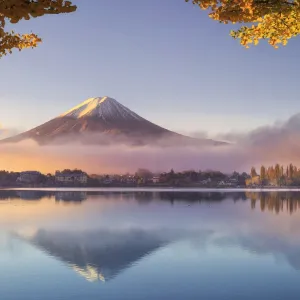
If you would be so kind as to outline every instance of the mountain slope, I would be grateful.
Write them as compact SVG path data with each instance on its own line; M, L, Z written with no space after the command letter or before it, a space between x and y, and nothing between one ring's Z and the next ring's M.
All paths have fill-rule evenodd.
M66 112L55 118L37 127L16 136L3 140L3 142L19 142L23 140L31 139L36 141L40 144L47 144L51 143L62 144L72 141L77 141L88 144L104 144L120 142L121 143L140 145L157 143L168 144L176 144L180 143L217 145L222 143L206 139L199 140L184 136L168 130L152 123L138 115L112 98L106 97L90 98Z

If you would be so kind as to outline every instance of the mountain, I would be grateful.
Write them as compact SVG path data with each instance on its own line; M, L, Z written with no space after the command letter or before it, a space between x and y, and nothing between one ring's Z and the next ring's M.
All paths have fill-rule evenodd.
M35 128L15 136L6 139L1 142L18 142L29 139L34 140L40 144L51 144L49 143L63 144L70 141L74 142L78 141L87 144L106 144L119 142L134 145L141 145L157 143L165 145L189 144L198 145L218 145L224 143L206 139L197 139L178 134L154 124L138 115L114 99L107 97L100 97L98 98L90 98L59 116Z

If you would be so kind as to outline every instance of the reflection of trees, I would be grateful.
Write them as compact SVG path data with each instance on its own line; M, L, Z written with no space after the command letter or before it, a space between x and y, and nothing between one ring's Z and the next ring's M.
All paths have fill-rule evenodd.
M1 190L0 193L0 200L12 200L16 199L31 200L40 200L44 198L49 198L53 196L54 194L53 192L45 191L22 190Z
M210 202L220 202L229 199L237 200L244 199L244 193L232 193L210 192L160 192L162 193L158 193L157 198L160 200L164 201L168 201L172 203L181 202L195 203Z
M257 202L259 201L260 211L266 211L266 210L277 213L283 212L285 211L291 214L297 211L300 206L300 192L288 191L290 192L260 192L262 193L248 192L246 194L247 198L249 198L251 202L251 208L254 209L257 207Z
M46 191L26 190L4 190L0 191L0 200L15 200L17 199L22 200L39 201L43 199L48 198L49 199L54 197L57 201L75 202L79 202L85 200L86 200L86 192L63 191Z
M37 201L43 199L55 198L57 201L72 202L80 203L90 198L97 200L108 201L137 202L138 204L145 205L158 201L170 203L172 205L188 203L189 204L214 203L219 203L226 200L230 200L236 202L250 200L252 209L258 208L262 211L266 211L266 210L277 213L287 211L292 214L294 212L300 207L300 193L295 191L283 192L220 192L216 191L214 192L168 191L95 191L34 191L30 190L16 191L10 191L4 190L0 192L0 200L12 200L16 199L29 200L33 200Z
M97 196L107 200L112 199L126 201L136 201L140 204L149 204L154 201L161 201L170 202L172 205L178 203L196 203L208 202L215 203L230 199L235 201L242 200L246 200L247 198L244 192L202 192L180 191L181 192L173 191L150 191L110 192L105 192L93 192L93 194L88 192L88 196L89 195Z
M44 198L49 198L53 197L58 201L68 201L80 202L85 200L89 197L101 200L135 201L141 204L148 204L154 201L161 201L170 202L171 204L188 202L189 203L216 202L220 202L230 198L235 201L242 200L246 200L247 198L244 192L197 192L183 191L179 192L165 191L160 192L154 191L107 191L103 192L95 191L40 191L28 190L8 191L4 190L0 192L0 200L11 200L15 199L32 200L40 200Z

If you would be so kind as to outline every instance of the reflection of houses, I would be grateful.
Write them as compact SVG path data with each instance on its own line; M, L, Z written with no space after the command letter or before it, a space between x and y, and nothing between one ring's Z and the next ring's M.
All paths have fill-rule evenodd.
M17 191L15 192L16 196L22 199L23 200L41 200L43 198L47 197L51 197L51 193L50 192L42 191L35 191L28 190L24 191Z
M86 192L72 191L61 191L55 193L55 200L58 201L83 201L87 199L87 194Z
M19 178L18 176L17 182L24 183L37 183L39 178L41 175L41 173L37 171L24 171L26 172L21 172Z
M88 180L87 174L81 171L64 172L56 171L55 176L55 181L56 183L66 185L81 184L83 185L87 183L87 178Z

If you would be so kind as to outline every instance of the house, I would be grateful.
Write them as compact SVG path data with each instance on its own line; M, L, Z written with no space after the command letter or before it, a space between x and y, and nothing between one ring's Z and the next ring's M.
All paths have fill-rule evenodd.
M226 186L227 185L225 181L221 180L223 181L218 182L218 185L221 186Z
M232 176L229 180L229 181L231 184L232 185L237 185L239 181L237 178L232 178Z
M113 178L107 175L103 178L103 182L102 180L103 184L108 185L112 183L113 182Z
M55 182L57 183L66 185L71 184L81 184L83 185L87 183L88 176L87 175L87 174L81 171L74 171L68 172L62 171L64 172L56 171L55 176Z
M128 176L126 182L128 184L132 184L136 183L136 180L134 176Z
M211 178L210 178L200 181L200 184L205 185L211 183Z
M159 183L160 181L160 176L155 176L152 178L152 182L155 184Z
M36 171L23 171L25 172L21 172L19 177L17 178L17 182L24 183L37 183L39 178L40 178L41 174L40 172Z

